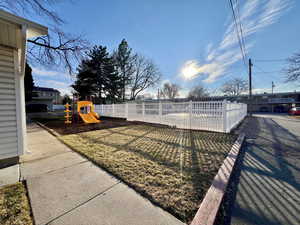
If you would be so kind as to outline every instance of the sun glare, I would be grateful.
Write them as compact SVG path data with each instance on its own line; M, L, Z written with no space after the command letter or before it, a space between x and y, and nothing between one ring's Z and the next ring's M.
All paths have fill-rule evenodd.
M199 72L198 65L194 62L187 62L182 69L182 74L185 79L191 79L195 77Z

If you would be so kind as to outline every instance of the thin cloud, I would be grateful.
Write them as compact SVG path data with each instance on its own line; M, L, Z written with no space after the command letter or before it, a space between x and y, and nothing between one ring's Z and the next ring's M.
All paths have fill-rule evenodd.
M213 43L209 43L206 47L206 54L209 54L213 48Z
M207 54L205 58L205 62L201 64L197 62L199 74L198 72L197 76L206 74L206 78L202 81L209 83L213 82L221 76L226 75L229 71L231 66L243 58L240 51L238 39L236 33L234 21L227 23L223 37L218 44L214 45L210 43L206 46ZM267 27L277 22L280 17L292 7L293 0L253 0L245 2L240 8L240 19L243 31L243 35L246 41L246 55L252 47L254 43L249 41L252 35L263 30ZM212 46L218 46L213 49Z
M49 85L53 86L58 87L56 86L61 87L67 87L70 85L68 83L54 80L48 80L46 81Z
M32 67L32 71L35 75L40 76L54 76L58 75L58 72L54 71L50 71L41 69L34 67Z
M54 71L43 69L35 67L32 67L32 71L36 76L47 77L52 77L56 76L65 77L69 77L70 75L64 72Z

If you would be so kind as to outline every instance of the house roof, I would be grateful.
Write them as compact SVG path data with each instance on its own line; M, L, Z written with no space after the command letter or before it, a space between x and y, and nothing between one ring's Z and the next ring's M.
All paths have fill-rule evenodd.
M33 91L41 91L50 92L54 92L61 93L56 89L52 88L44 87L35 86L33 89Z
M38 36L47 35L48 33L48 28L44 26L26 19L12 14L0 9L0 19L12 23L16 25L22 26L26 26L27 28L27 38L30 38Z

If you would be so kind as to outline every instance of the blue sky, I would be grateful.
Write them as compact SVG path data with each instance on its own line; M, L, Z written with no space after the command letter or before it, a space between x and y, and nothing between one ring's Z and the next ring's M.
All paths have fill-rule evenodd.
M245 66L242 61L228 0L221 1L195 0L184 1L180 0L134 0L86 1L80 0L62 3L56 5L57 12L68 22L63 26L66 32L82 34L93 44L104 45L111 51L117 47L121 40L125 38L134 51L142 54L152 59L158 66L163 74L162 83L168 81L175 82L182 87L181 94L183 98L194 85L201 84L213 94L219 94L218 88L227 80L236 77L248 78ZM275 82L275 92L300 90L296 84L284 84L284 75L281 71L284 65L283 61L273 62L260 62L256 60L273 59L285 59L300 50L299 41L300 1L292 0L240 0L240 13L244 32L247 55L251 57L254 63L253 72L253 80L254 92L269 92L271 88L271 81ZM64 93L71 91L68 87L72 82L72 78L65 72L56 68L45 68L34 66L34 78L37 85L56 88ZM189 79L182 77L182 69L187 65L192 66L196 73ZM30 18L42 23L47 25L47 21L37 18ZM155 93L155 90L149 90L145 92ZM269 72L264 74L262 71Z

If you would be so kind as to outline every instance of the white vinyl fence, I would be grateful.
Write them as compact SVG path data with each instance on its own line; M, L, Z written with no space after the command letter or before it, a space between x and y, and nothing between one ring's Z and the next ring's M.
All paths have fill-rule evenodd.
M204 130L229 133L240 121L242 121L247 114L247 105L242 103L234 103L226 101L195 102L194 102L190 101L191 102L183 102L177 103L171 102L149 103L131 103L121 104L99 105L95 105L95 111L102 116L121 118L125 118L129 121L141 121L145 122L163 124L171 126L175 126L178 128Z

